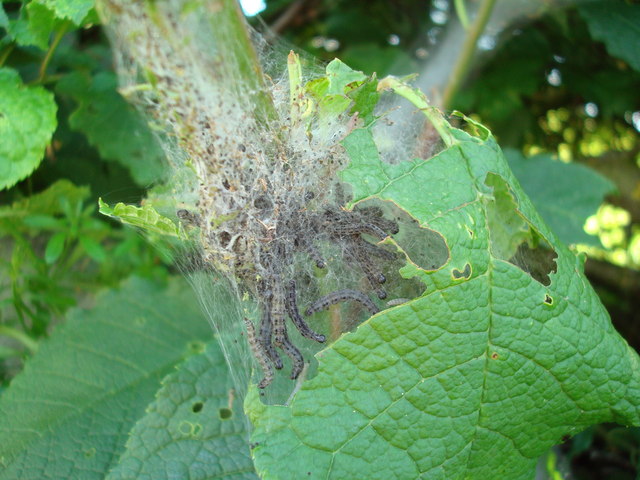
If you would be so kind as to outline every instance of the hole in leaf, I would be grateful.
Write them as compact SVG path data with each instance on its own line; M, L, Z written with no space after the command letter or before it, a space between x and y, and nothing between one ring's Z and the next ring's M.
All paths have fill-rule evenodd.
M550 295L546 294L545 295L544 303L548 305L553 305L553 299Z
M390 202L375 202L370 201L360 204L364 206L378 205L384 210L386 218L392 219L399 226L398 233L393 235L394 239L408 256L411 262L421 269L429 271L436 271L446 264L449 259L449 249L442 235L436 231L427 228L421 227L419 223L407 213Z
M489 138L491 134L489 130L483 125L469 117L458 111L454 111L451 115L453 117L458 117L460 124L460 128L462 129L471 135L479 138L484 141L485 141Z
M203 408L203 403L201 402L197 402L192 405L192 411L195 413L199 413Z
M470 278L472 272L471 265L467 263L462 271L455 269L452 270L452 277L455 279L459 279L463 278L467 279Z
M524 243L518 246L518 249L514 255L509 261L530 275L536 280L545 286L549 286L551 282L549 275L557 271L557 266L555 262L557 255L554 251L547 246L545 241L544 246L541 242L536 248L531 248L528 244Z
M557 266L555 261L557 254L536 229L521 213L518 209L515 195L505 180L497 174L489 173L486 178L485 184L493 188L493 198L487 201L486 205L492 255L497 258L509 262L524 271L537 281L546 286L550 285L551 281L549 275L557 271Z
M224 407L219 409L219 418L223 420L226 420L232 417L232 411L228 408L227 408Z

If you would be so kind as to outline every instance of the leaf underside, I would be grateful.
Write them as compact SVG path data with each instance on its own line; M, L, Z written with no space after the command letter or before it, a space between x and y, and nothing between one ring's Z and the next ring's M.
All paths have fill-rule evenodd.
M138 479L157 480L177 478L202 479L218 478L233 479L257 479L249 453L248 438L248 422L243 413L240 399L235 398L235 390L223 355L216 340L207 345L204 352L191 357L178 367L178 371L168 376L156 396L156 400L147 408L145 416L138 422L132 431L124 453L106 480Z
M0 400L0 479L101 479L122 453L130 429L153 399L162 378L186 357L202 349L202 339L210 338L211 331L194 298L189 286L184 281L173 281L166 287L134 278L122 286L121 290L109 291L102 295L91 310L74 310L67 321L56 329L49 340L42 344L36 356L26 364L22 373L15 378Z

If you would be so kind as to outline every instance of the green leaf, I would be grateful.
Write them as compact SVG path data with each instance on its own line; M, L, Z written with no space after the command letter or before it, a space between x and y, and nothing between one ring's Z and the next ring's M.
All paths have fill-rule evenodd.
M553 159L550 155L538 155L527 159L517 150L506 150L505 155L513 172L543 218L560 240L567 244L584 244L599 245L598 238L587 234L583 228L588 217L596 213L606 195L615 191L615 184L590 168L576 163L563 163Z
M373 114L375 107L379 100L380 95L377 91L377 81L375 75L355 90L351 92L349 96L354 99L354 104L351 110L353 114L357 113L360 118L363 119L365 126L369 125L375 118Z
M0 345L0 359L3 359L2 360L14 357L19 357L21 356L23 352L10 348L7 347L3 345Z
M41 87L27 87L23 85L17 72L3 67L0 71L0 139L0 189L8 188L29 175L40 163L44 155L45 148L50 141L57 124L56 119L56 105L52 94Z
M175 369L175 365L193 353L193 345L200 345L211 337L210 327L200 310L191 290L183 280L172 280L166 288L137 278L125 283L120 290L107 291L99 297L91 310L76 310L70 313L65 324L58 326L49 340L42 343L39 350L0 398L0 479L101 479L124 450L127 433L153 399L163 377Z
M63 251L67 235L67 232L60 232L53 235L49 240L46 246L45 251L45 260L47 264L52 264L59 258Z
M329 83L327 94L331 95L335 94L340 95L345 94L348 86L353 83L366 80L366 75L362 72L353 70L338 59L334 59L326 67L327 76Z
M55 14L47 7L36 2L31 2L21 9L18 18L8 21L8 34L12 38L20 45L29 46L35 46L43 50L47 50L49 45L49 40L51 33L61 24L56 19Z
M92 238L84 235L79 237L79 241L82 247L92 259L99 263L103 263L107 258L107 254L101 244Z
M99 198L99 212L110 217L116 218L126 224L132 225L143 229L149 232L163 235L176 236L180 236L180 232L178 228L172 220L159 214L152 206L147 204L142 207L138 207L133 205L127 205L121 202L118 203L112 208Z
M421 230L411 240L426 249L427 232L441 234L450 253L447 261L436 270L427 260L407 252L407 265L400 271L405 277L417 276L426 288L421 296L377 314L317 354L318 374L303 384L288 406L262 405L256 388L251 389L245 406L255 429L252 437L256 469L263 479L312 478L431 479L533 479L538 457L565 438L601 421L640 425L640 358L614 330L606 311L583 274L583 260L567 248L546 225L515 178L491 134L478 124L479 138L452 127L432 110L422 109L437 126L447 145L432 158L407 160L393 165L380 161L374 137L369 129L354 130L343 142L352 163L340 174L353 188L355 202L368 200L389 201L418 222ZM394 90L422 106L423 99L395 85Z
M24 217L23 223L28 226L35 229L42 230L59 230L65 228L66 222L62 219L49 215L37 214L32 214Z
M115 161L127 168L138 185L146 186L161 179L166 173L163 151L143 119L122 97L117 91L117 77L111 72L102 72L90 79L78 71L63 78L57 86L57 91L70 96L78 102L78 108L70 115L69 122L71 127L85 134L90 143L97 148L103 158L107 160Z
M38 228L53 228L61 226L65 222L59 223L54 222L53 214L62 213L61 200L64 199L74 204L80 203L88 198L90 194L88 187L79 187L65 179L57 181L49 186L46 190L23 199L19 200L8 206L0 207L0 218L22 218L26 225Z
M0 26L1 28L8 29L9 25L9 19L6 13L2 4L1 2L0 5Z
M411 53L395 46L384 47L378 42L355 42L347 44L345 49L341 53L341 59L347 64L353 68L368 73L376 73L379 75L384 75L392 73L396 75L402 75L414 73L421 68L419 63Z
M578 8L587 24L591 35L595 39L604 42L610 55L617 57L625 61L636 71L640 71L640 51L637 47L640 40L640 5L620 1L609 0L605 1L586 3Z
M125 451L107 479L116 480L147 478L157 480L177 478L200 478L257 479L249 453L247 420L243 413L241 401L234 396L234 387L228 368L217 341L207 344L205 352L192 356L179 366L177 371L166 378L153 403L147 408L145 416L139 421L131 432Z
M95 0L36 0L36 2L31 2L44 5L54 12L58 18L71 20L74 24L79 26L82 25L83 21L95 4Z

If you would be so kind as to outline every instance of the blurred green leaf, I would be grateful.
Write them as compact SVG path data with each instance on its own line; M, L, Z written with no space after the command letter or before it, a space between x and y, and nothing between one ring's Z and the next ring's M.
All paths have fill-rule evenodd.
M62 212L60 200L65 198L72 202L81 202L87 199L90 193L86 187L80 187L73 184L67 180L57 180L44 191L16 201L10 205L0 207L0 219L5 218L22 218L26 225L37 227L38 222L48 222L53 228L52 215ZM29 224L33 221L33 225ZM45 228L43 224L41 228Z
M43 230L58 230L64 228L65 224L64 220L54 217L50 215L36 214L31 214L24 217L23 222L26 225L32 228Z
M205 351L189 358L173 373L163 380L163 385L156 395L156 399L146 410L146 414L134 427L127 442L126 450L108 476L107 480L118 480L147 478L155 480L209 478L240 479L256 479L248 445L248 419L244 416L241 399L235 398L234 385L218 342L214 340L207 345Z
M625 61L636 71L640 71L640 50L637 45L640 37L640 4L614 0L588 2L581 5L579 11L586 22L593 38L604 42L610 55L617 57Z
M357 70L361 70L369 74L377 73L380 77L386 74L403 75L414 73L420 69L420 65L407 53L403 50L396 47L384 47L378 44L372 43L357 43L352 46L347 46L341 56L345 63Z
M571 444L571 448L569 452L569 457L574 457L584 452L590 448L593 442L595 430L594 426L589 428L578 434L573 438Z
M590 168L576 163L564 163L554 159L547 154L526 158L518 151L511 149L505 151L505 155L513 172L539 212L549 226L564 243L571 244L581 243L600 246L600 242L597 237L587 234L583 229L588 217L596 213L607 194L613 193L616 189L615 185L609 180Z
M2 4L1 2L0 4L0 28L8 29L9 25L9 19L6 13Z
M7 30L10 37L16 41L19 45L30 46L35 46L43 50L47 50L49 45L49 38L54 29L60 25L53 12L46 6L36 2L31 2L22 6L17 18L8 20Z
M107 258L107 254L105 250L99 242L90 237L83 235L79 236L79 242L88 255L94 260L99 263L103 263Z
M182 280L172 279L167 287L138 279L128 280L120 289L103 292L91 310L74 310L69 315L66 323L57 327L50 339L41 344L39 350L0 398L0 480L84 479L102 479L123 451L128 432L153 399L162 378L193 352L191 345L209 340L212 336L209 324L202 314L191 288Z
M60 232L55 234L51 237L47 243L45 250L45 260L47 264L52 264L59 258L62 253L64 249L65 243L67 236L67 232Z
M0 345L0 360L6 359L8 358L17 357L21 356L23 352L22 352L18 350L6 347L4 345Z
M152 183L161 179L166 173L163 151L143 119L122 97L117 91L117 77L111 72L101 72L91 78L79 72L74 72L61 79L56 88L57 92L70 96L78 102L78 108L70 115L69 122L71 127L84 133L91 144L96 147L104 159L115 161L127 168L136 182L141 186L148 186Z
M57 124L56 115L56 106L53 94L41 87L28 87L24 86L17 72L3 67L0 71L0 139L0 190L12 186L19 181L25 178L38 167L44 155L45 148L49 143Z

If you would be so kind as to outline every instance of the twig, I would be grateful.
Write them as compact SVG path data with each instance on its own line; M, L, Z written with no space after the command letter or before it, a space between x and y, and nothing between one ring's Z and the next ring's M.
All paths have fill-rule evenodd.
M38 83L42 83L44 80L46 75L46 71L54 52L65 34L66 34L68 29L68 25L66 22L56 33L52 42L39 68Z
M281 33L295 17L303 7L306 0L296 0L276 19L270 27L271 30L275 33Z
M0 67L4 64L11 53L15 47L15 45L13 44L9 44L0 54Z
M471 29L467 30L467 35L462 49L443 95L442 103L443 109L448 109L452 98L461 86L470 68L477 44L479 38L483 32L489 19L496 0L483 0Z

